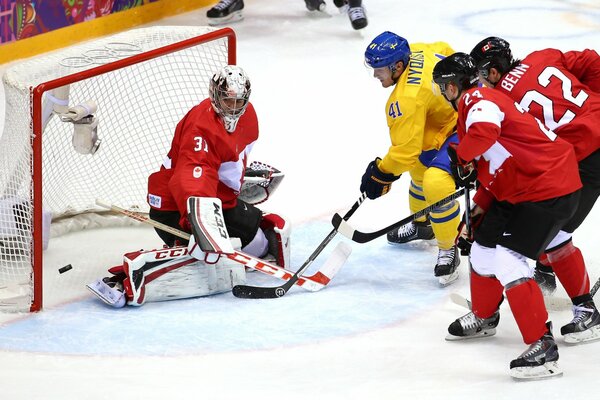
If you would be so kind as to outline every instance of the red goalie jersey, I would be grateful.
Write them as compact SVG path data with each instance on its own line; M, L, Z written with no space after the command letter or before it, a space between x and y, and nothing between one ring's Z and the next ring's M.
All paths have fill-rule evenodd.
M154 173L149 177L148 188L148 203L155 209L166 211L179 211L183 217L187 214L187 200L190 196L209 197L218 197L222 202L224 210L236 205L245 170L247 157L253 145L258 138L258 120L253 106L249 103L245 112L240 118L235 131L231 133L227 132L212 107L210 99L206 99L192 109L188 113L177 125L170 149L159 171ZM186 218L182 217L180 225L186 227Z
M578 161L582 160L600 147L600 60L600 56L593 50L562 52L555 49L546 49L531 53L516 67L504 75L495 88L507 94L531 114L540 120L549 128L573 145Z
M495 89L485 88L474 88L465 92L460 101L458 108L459 117L457 129L460 141L457 150L458 157L468 162L477 159L478 182L497 200L513 203L542 201L571 193L582 187L572 145L558 138L552 131L545 128L541 122L528 114L508 97ZM485 209L490 199L486 192L480 189L473 200Z

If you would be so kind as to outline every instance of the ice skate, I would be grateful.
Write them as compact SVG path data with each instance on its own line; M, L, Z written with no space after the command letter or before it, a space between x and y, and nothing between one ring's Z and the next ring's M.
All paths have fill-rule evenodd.
M306 8L310 11L321 11L321 12L325 11L326 7L325 1L321 0L305 0Z
M434 274L439 280L440 285L446 286L457 280L459 275L458 267L460 264L460 256L459 258L457 247L455 246L448 250L439 249L437 263L434 269Z
M495 335L497 326L500 318L499 311L496 311L490 318L478 318L472 311L454 321L448 328L449 333L446 337L446 341L454 341L477 338L482 337L486 337Z
M549 321L546 325L548 329L546 333L538 340L529 346L529 348L516 359L510 362L510 375L514 378L520 380L527 380L548 378L562 375L562 371L559 368L557 362L559 358L558 348L552 334L552 325Z
M387 233L387 239L389 244L404 244L416 240L430 240L435 238L430 222L427 220L422 222L416 221L404 225Z
M561 328L561 333L564 337L565 342L569 344L577 344L585 342L594 341L600 339L600 314L593 301L590 301L582 304L573 306L574 317L572 321Z
M126 303L126 298L123 289L122 283L108 277L105 277L86 285L88 289L105 303L113 307L118 308L124 307Z
M349 9L348 0L333 0L334 5L337 7L340 13L347 13L348 7Z
M243 0L220 0L220 2L207 11L208 24L213 26L216 25L221 25L238 21L243 19L242 11L244 7L244 3Z
M556 277L554 273L550 267L545 266L537 261L534 271L534 279L542 291L544 296L551 296L556 290Z
M368 24L366 13L364 7L360 6L356 7L350 7L348 10L348 15L353 29L358 30L365 28Z

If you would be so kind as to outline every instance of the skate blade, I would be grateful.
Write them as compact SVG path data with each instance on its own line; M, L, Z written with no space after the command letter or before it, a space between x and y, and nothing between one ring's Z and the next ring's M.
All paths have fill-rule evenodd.
M208 25L213 26L225 25L226 24L241 21L243 18L242 10L238 10L225 17L219 18L207 18Z
M562 370L558 366L557 362L556 361L552 362L547 362L541 366L531 367L519 367L510 369L509 373L512 378L516 380L538 380L545 379L562 376L563 374Z
M564 335L564 340L566 344L574 345L600 340L600 324L582 332L573 333Z
M489 337L493 336L496 334L496 330L497 329L493 328L492 329L488 329L477 333L475 335L465 336L457 336L449 334L445 337L446 342L447 341L459 341L473 339Z
M124 307L126 303L125 297L123 292L116 299L110 296L110 292L112 289L107 286L103 281L97 281L86 285L89 291L95 295L106 304L113 307L118 308Z
M455 270L454 272L448 275L446 275L438 277L439 284L443 287L447 286L451 284L457 280L459 276L459 274L458 270Z

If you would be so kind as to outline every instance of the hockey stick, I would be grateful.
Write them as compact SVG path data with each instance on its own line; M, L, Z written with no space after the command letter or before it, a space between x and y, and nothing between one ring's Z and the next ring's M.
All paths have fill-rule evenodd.
M385 234L391 230L404 225L416 219L426 215L433 210L459 197L464 193L465 189L461 187L461 189L443 199L442 199L411 215L389 226L374 232L364 232L358 231L346 222L346 217L342 218L337 212L332 219L333 228L346 237L358 243L365 243L373 240Z
M339 243L319 271L311 276L303 277L299 277L296 284L310 291L316 291L320 290L327 285L348 257L351 249L348 245ZM231 254L224 254L229 258L242 264L247 267L272 276L288 281L295 273L279 266L259 259L240 251L236 251ZM133 219L150 225L181 238L188 240L190 236L188 233L153 220L139 213L130 211L117 206L108 204L100 200L96 200L96 204L100 206L125 215Z
M243 298L251 298L255 299L266 298L276 298L284 296L300 277L300 276L311 264L338 232L334 228L329 234L319 245L304 263L288 281L282 285L274 287L258 287L246 285L237 285L233 287L232 292L236 297ZM353 205L349 211L343 216L344 220L350 218L366 198L366 193L362 193L360 197Z
M550 311L563 311L568 310L572 308L573 304L571 300L566 298L551 296L544 296L544 301L546 308ZM451 293L450 298L452 302L467 309L471 309L471 301L457 293ZM600 277L590 291L590 296L593 297L596 293L600 287Z

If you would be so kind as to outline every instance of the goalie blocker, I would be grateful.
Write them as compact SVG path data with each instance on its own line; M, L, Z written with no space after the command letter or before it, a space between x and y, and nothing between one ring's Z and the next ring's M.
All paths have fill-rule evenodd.
M232 254L242 246L239 238L229 238L228 229L219 198L208 198L190 197L188 201L188 219L193 232L187 247L173 247L157 250L132 252L125 255L123 265L109 269L113 276L100 279L87 285L89 290L107 304L118 308L127 304L139 306L147 302L160 301L205 296L229 291L236 285L245 284L245 268L242 262L222 255ZM289 261L289 244L290 224L275 214L266 214L260 220L261 229L257 228L253 239L244 249L265 247L258 256L273 259L282 267ZM239 202L246 211L253 206ZM262 243L259 247L253 241ZM234 229L240 229L239 223Z

